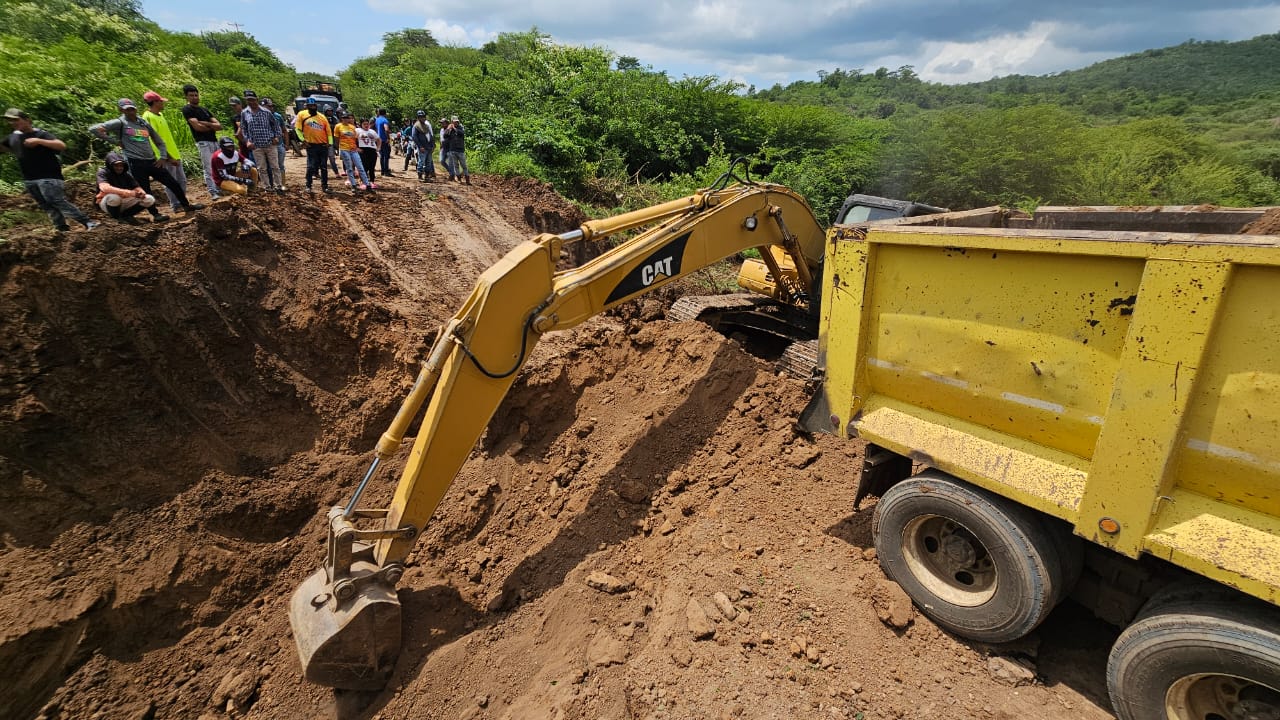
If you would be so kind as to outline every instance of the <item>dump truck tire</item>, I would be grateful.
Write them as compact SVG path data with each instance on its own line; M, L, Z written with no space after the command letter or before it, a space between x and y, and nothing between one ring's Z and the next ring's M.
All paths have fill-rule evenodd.
M1115 642L1108 661L1107 678L1112 704L1120 720L1183 720L1211 718L1280 718L1280 612L1230 589L1195 583L1190 585L1178 584L1156 594Z
M1061 598L1067 578L1063 562L1063 543L1052 535L1058 531L1034 511L938 471L925 471L890 488L876 505L872 527L877 553L885 572L903 588L925 615L954 633L978 641L996 643L1019 639L1037 627Z

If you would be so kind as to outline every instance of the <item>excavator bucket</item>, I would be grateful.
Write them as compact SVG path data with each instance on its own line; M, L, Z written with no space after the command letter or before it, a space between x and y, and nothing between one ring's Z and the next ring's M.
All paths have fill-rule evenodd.
M394 667L401 645L401 606L394 588L381 584L365 584L346 602L337 602L333 596L327 572L323 568L310 576L295 591L290 604L290 622L306 679L317 684L337 688L357 690L379 690L385 686Z

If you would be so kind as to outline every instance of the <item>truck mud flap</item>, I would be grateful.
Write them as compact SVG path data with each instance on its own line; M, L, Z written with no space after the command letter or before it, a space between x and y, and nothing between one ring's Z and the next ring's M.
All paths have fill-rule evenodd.
M911 476L913 464L911 459L873 444L868 444L865 451L864 462L854 503L854 511L860 508L861 500L868 496L880 497L897 482Z

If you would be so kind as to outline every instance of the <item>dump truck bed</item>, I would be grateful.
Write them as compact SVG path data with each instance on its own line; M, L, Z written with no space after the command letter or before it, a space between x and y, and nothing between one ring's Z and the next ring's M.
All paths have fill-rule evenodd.
M861 437L1071 523L1077 534L1133 558L1146 552L1276 604L1280 597L1280 235L1240 234L1245 226L1262 218L1269 209L1053 207L1030 214L999 208L907 218L860 226L835 226L828 234L819 358L825 374L822 400L834 433Z

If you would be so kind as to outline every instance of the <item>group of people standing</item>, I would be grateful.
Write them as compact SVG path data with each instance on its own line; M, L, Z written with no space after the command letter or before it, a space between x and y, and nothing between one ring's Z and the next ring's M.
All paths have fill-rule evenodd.
M214 200L226 194L245 194L265 180L267 189L283 194L287 145L304 146L307 159L306 188L310 192L318 175L323 192L329 193L329 169L348 180L353 190L370 191L378 188L374 180L379 159L383 177L391 176L390 155L396 133L385 109L379 109L376 118L357 120L345 106L320 110L315 99L310 97L300 111L287 117L276 111L271 98L260 99L252 89L230 99L231 127L226 127L202 104L199 89L190 83L182 88L186 103L180 110L191 130L200 157L206 188ZM187 178L178 146L164 113L168 100L153 90L143 94L144 112L128 97L117 101L120 116L88 127L91 134L115 147L98 173L95 203L109 216L128 223L138 223L136 216L146 210L155 222L167 220L150 189L152 180L161 183L173 212L191 213L205 207L187 198ZM16 155L26 188L59 231L69 230L68 219L90 230L99 225L66 199L59 155L67 145L46 131L35 127L26 112L12 107L3 115L13 129L0 145L0 151ZM414 123L405 122L402 132L407 146L405 170L413 154L420 182L436 180L435 156L448 173L449 180L471 184L465 153L465 129L456 115L434 127L420 109ZM334 155L343 161L339 170Z
M411 124L407 123L403 132L407 147L412 149L405 154L405 170L415 157L419 182L432 182L437 178L433 158L438 138L439 146L439 161L448 173L450 181L464 182L470 186L470 175L465 153L465 128L456 114L447 120L440 118L438 130L433 128L424 110L417 110L415 121Z
M319 176L323 193L329 193L329 168L333 168L339 177L346 177L353 190L377 190L374 180L378 157L382 156L382 175L391 176L389 165L390 143L385 111L380 111L376 120L362 119L357 122L353 113L344 108L335 111L327 106L322 112L315 98L308 98L302 110L297 113L294 122L295 131L306 151L307 162L306 185L308 191L313 191L314 179ZM342 171L338 170L333 158L334 149L342 161Z

